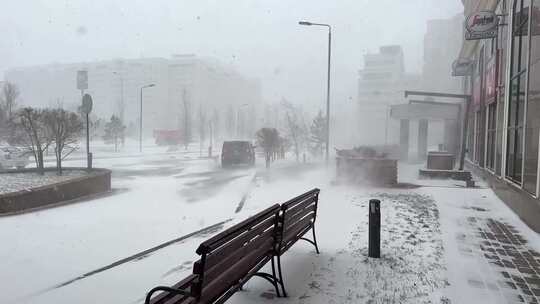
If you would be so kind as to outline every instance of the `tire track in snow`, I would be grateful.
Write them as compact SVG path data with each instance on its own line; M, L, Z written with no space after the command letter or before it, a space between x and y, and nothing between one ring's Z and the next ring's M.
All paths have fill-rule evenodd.
M54 285L45 289L20 298L21 300L35 297L53 290L64 287L71 284L94 275L108 270L131 261L138 261L147 258L152 253L176 243L181 242L193 237L200 235L204 235L222 230L225 224L233 220L233 218L228 219L193 232L158 245L130 256L114 262L71 279ZM260 177L260 172L256 172L251 179L251 180L246 191L243 195L235 210L235 214L240 212L243 208L248 197L256 183L257 178Z
M248 188L242 197L240 201L235 210L235 214L239 213L243 208L246 201L248 197L256 183L257 177L260 175L256 172L253 176L248 186Z
M52 286L45 289L21 298L21 300L31 298L48 292L60 288L64 287L78 281L113 268L135 260L141 260L147 257L152 253L156 251L199 235L204 235L217 232L223 229L224 225L233 219L228 219L209 226L163 243L130 256L114 262L71 279Z

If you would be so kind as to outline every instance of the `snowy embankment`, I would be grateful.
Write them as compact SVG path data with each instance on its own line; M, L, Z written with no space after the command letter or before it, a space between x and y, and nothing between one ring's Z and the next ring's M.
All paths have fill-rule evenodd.
M35 172L13 173L0 173L0 195L8 193L22 191L49 185L66 181L75 178L81 177L90 174L83 170L64 170L62 175L58 175L56 171L47 171L42 175Z

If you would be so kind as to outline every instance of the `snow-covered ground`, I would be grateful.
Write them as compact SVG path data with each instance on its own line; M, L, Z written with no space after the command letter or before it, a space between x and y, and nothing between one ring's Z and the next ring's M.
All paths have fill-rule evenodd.
M95 167L104 167L113 169L113 195L88 201L16 216L0 217L0 255L2 262L0 277L5 292L0 293L0 303L25 302L44 303L41 297L27 297L87 272L172 239L234 216L235 209L252 182L256 169L220 170L216 161L189 156L183 151L171 153L159 151L133 157L115 158L96 158ZM66 166L73 166L79 160L65 161ZM88 303L94 303L93 299L87 298ZM73 297L80 303L86 301Z
M7 267L0 274L0 281L8 292L0 294L0 303L141 303L146 292L155 285L172 284L189 274L196 258L195 249L209 234L200 234L107 270L61 285L83 274L166 241L223 220L232 219L223 226L229 226L273 203L281 202L315 187L321 188L317 225L317 236L321 252L318 256L310 243L299 242L285 254L282 261L289 298L275 298L273 290L267 282L256 278L249 281L242 292L236 293L227 303L514 303L522 294L518 290L506 289L500 284L502 271L484 258L477 232L484 220L494 219L512 226L526 239L526 248L540 251L540 237L528 228L488 189L481 182L478 188L464 188L460 182L417 180L415 174L417 167L409 165L400 166L400 181L424 186L410 189L365 188L334 184L332 170L321 166L299 165L285 161L278 162L267 173L263 168L222 171L210 160L186 159L179 155L168 155L173 159L166 160L159 156L110 162L115 173L114 188L126 190L111 197L15 217L0 218L0 239L4 245L0 250L0 256ZM382 259L367 259L368 200L377 197L382 200ZM240 200L244 200L241 210L237 212Z
M21 191L39 187L47 185L62 182L71 179L84 176L88 174L85 170L65 170L62 175L58 175L56 171L52 172L46 172L42 175L30 172L22 173L9 173L0 174L0 194Z

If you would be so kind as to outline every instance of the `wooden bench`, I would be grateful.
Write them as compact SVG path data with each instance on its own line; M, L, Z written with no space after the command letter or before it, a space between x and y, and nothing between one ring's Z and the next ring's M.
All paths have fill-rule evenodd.
M276 229L280 210L280 205L275 205L229 228L206 241L201 244L195 252L202 257L194 263L192 275L171 287L161 286L152 289L147 295L145 303L159 304L196 303L223 303L238 290L253 276L258 276L267 280L274 286L277 295L280 296L274 261L274 251ZM268 261L272 261L272 274L258 272ZM158 291L162 292L152 299L152 294Z
M313 189L286 202L281 205L281 211L278 224L278 229L276 249L277 264L278 268L279 280L284 296L288 296L285 290L280 257L284 253L299 240L304 240L314 245L318 255L319 253L315 231L315 223L317 212L319 189ZM304 238L304 235L311 230L314 240Z
M315 236L315 223L318 199L319 189L314 189L280 205L276 204L245 220L225 230L201 244L195 252L202 257L193 264L193 273L182 281L170 287L166 286L158 286L148 292L145 304L189 304L223 303L244 285L252 276L258 276L268 281L274 286L277 296L280 297L279 284L286 297L282 273L280 257L297 241L301 239L312 243L319 252ZM271 273L258 272L267 262L271 262ZM303 237L311 229L313 233L313 241ZM152 295L159 291L158 295L152 298ZM276 270L276 257L277 259L277 273Z

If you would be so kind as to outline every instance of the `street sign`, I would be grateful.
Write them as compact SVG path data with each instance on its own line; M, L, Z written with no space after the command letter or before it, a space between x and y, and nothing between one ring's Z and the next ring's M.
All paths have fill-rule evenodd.
M93 103L91 95L85 93L82 99L82 107L81 109L84 114L88 114L91 112L93 105Z
M81 71L77 71L77 89L80 90L84 90L88 89L88 72L84 70L79 70Z
M471 14L467 17L465 27L466 28L465 35L465 40L472 40L489 39L497 37L499 21L498 15L493 11L482 11Z

